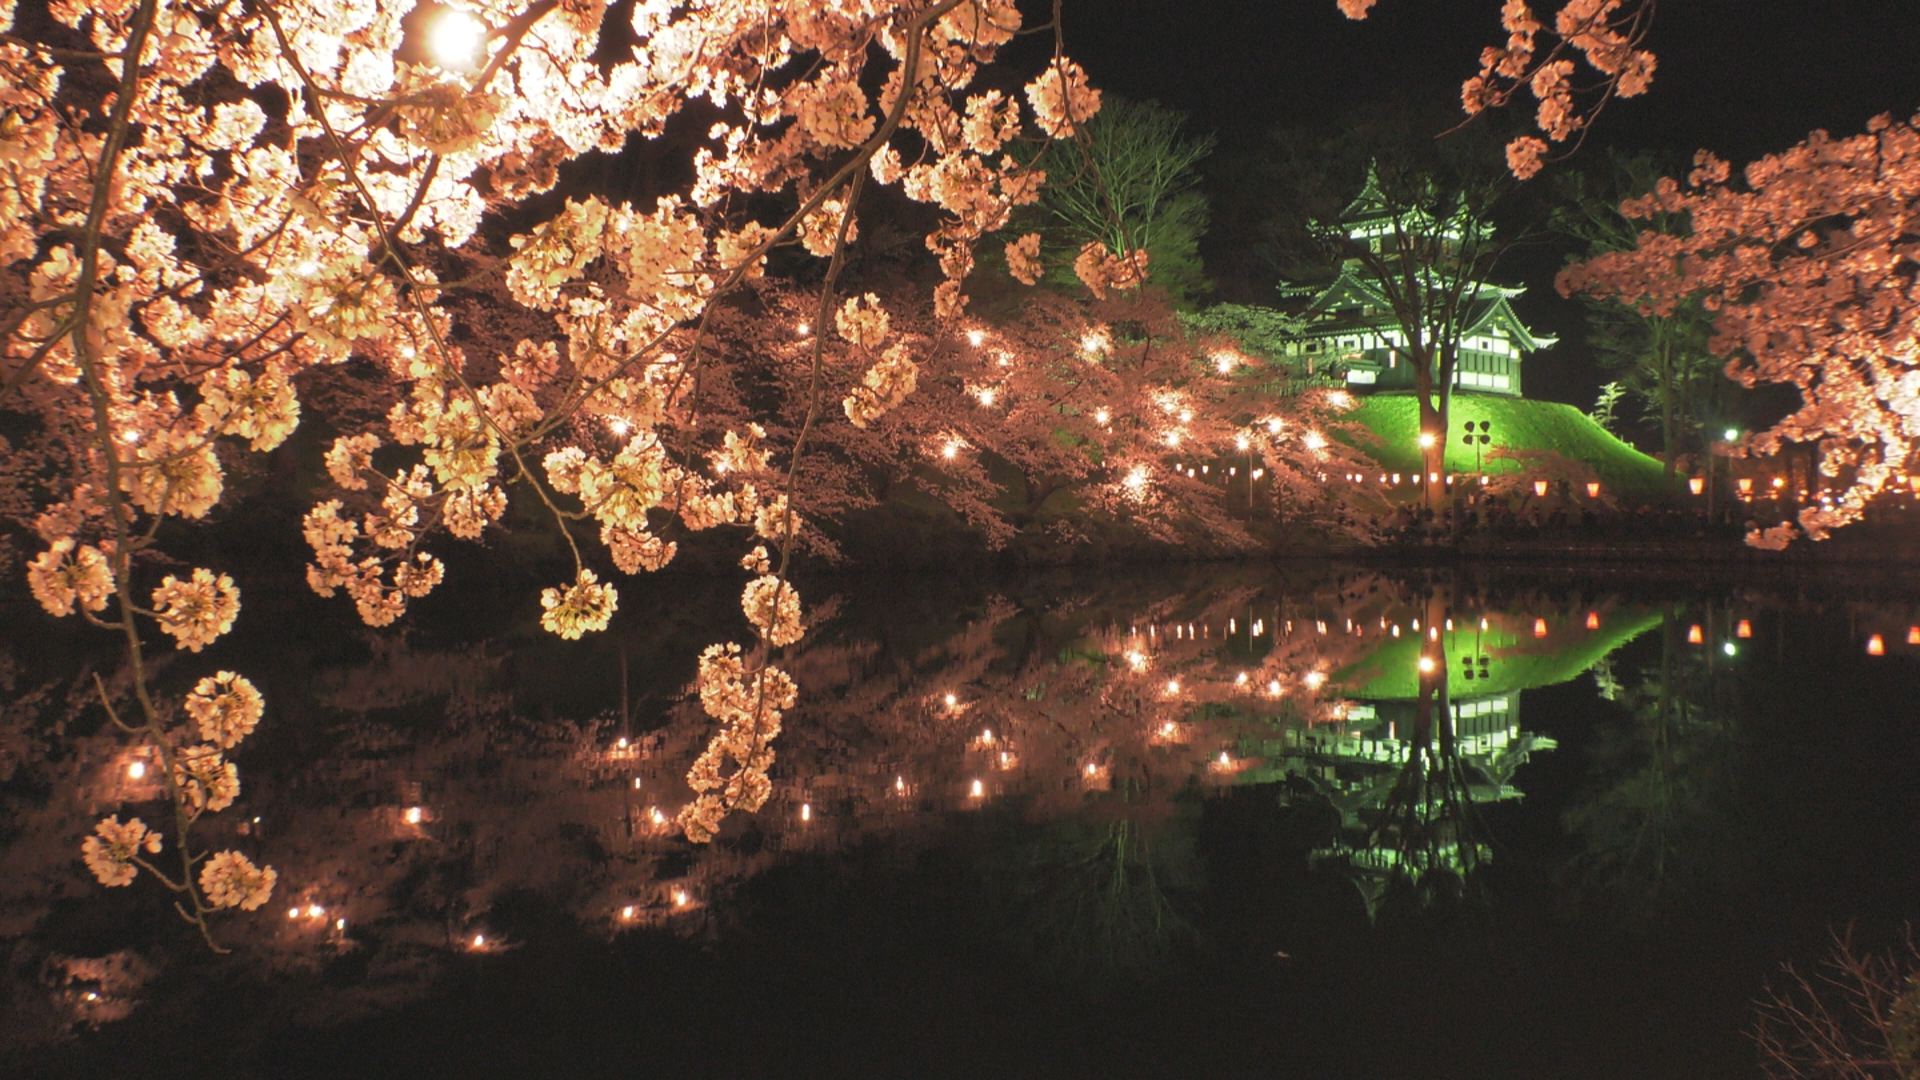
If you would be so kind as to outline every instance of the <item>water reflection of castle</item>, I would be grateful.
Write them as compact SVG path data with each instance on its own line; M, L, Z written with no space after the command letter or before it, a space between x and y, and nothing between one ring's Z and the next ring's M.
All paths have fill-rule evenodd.
M1473 823L1473 807L1523 797L1513 778L1532 753L1555 748L1552 738L1522 730L1520 691L1447 702L1430 732L1422 732L1417 702L1402 700L1354 701L1336 725L1296 727L1282 733L1282 773L1306 782L1339 813L1338 839L1315 853L1320 858L1341 859L1364 873L1389 876L1399 873L1416 878L1439 868L1464 876L1490 854Z

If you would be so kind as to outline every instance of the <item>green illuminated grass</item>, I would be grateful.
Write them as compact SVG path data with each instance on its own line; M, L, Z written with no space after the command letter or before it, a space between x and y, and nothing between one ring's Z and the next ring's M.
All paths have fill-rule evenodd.
M1660 623L1661 613L1636 607L1599 612L1599 628L1586 630L1584 611L1541 612L1537 617L1544 621L1545 636L1536 637L1531 617L1502 614L1492 615L1484 632L1474 620L1443 634L1448 666L1452 697L1482 697L1570 681L1605 656ZM1420 635L1416 632L1388 641L1364 659L1332 674L1330 682L1344 695L1363 700L1412 700L1418 694ZM1468 680L1459 678L1462 657L1488 656L1487 677Z
M1658 498L1675 492L1677 482L1669 483L1659 461L1630 447L1572 406L1503 396L1457 393L1452 400L1447 446L1446 469L1463 474L1475 470L1475 451L1461 442L1465 423L1492 422L1490 451L1504 447L1524 451L1548 452L1592 466L1607 490L1620 497L1635 499ZM1411 394L1385 393L1361 398L1349 417L1366 430L1346 434L1345 440L1367 452L1386 470L1413 474L1422 468L1418 446L1418 402ZM1494 475L1523 471L1523 462L1484 454L1484 470Z

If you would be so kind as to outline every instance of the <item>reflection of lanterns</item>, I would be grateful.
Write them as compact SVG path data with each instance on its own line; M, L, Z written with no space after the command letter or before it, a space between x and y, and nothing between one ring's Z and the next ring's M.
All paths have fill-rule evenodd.
M1692 624L1689 629L1687 639L1689 644L1697 645L1702 644L1704 640L1703 629L1699 624Z
M1533 636L1537 638L1542 638L1548 635L1548 624L1544 618L1536 618L1533 627Z
M1587 614L1585 626L1589 630L1598 630L1600 627L1600 620L1597 611L1591 611Z
M1920 625L1910 626L1906 640L1907 644L1913 646L1920 646Z
M481 950L486 948L487 942L484 934L476 933L471 940L471 947L475 950Z
M1417 664L1419 672L1423 675L1428 675L1434 672L1436 664L1433 658L1429 655L1422 654L1419 658Z
M1736 628L1736 637L1742 639L1750 639L1753 633L1751 622L1745 618L1738 621Z
M1536 480L1533 484L1533 489L1536 497L1545 497L1548 489L1548 482L1544 480Z
M812 812L810 803L803 803L800 809L800 819L802 823L806 823L810 822L812 816Z
M1866 651L1869 656L1885 656L1885 644L1882 635L1877 633L1870 636L1867 642Z
M983 781L979 779L974 779L971 783L969 793L970 797L976 799L982 798L985 794Z
M1742 477L1737 482L1740 493L1744 496L1752 494L1753 480L1751 477Z

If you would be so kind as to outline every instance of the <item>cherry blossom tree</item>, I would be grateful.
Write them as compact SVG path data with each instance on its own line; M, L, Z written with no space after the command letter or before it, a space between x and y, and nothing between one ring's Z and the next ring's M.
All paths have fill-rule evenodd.
M1696 299L1714 314L1709 350L1725 361L1725 374L1744 387L1779 384L1797 390L1800 405L1771 427L1746 437L1741 453L1774 455L1792 443L1814 445L1832 494L1787 521L1750 533L1750 544L1781 548L1797 538L1824 540L1838 527L1860 520L1869 505L1906 486L1920 441L1920 324L1913 283L1920 267L1913 219L1920 202L1920 118L1900 122L1882 115L1862 134L1839 140L1819 131L1788 151L1760 159L1735 178L1728 164L1703 150L1684 183L1664 178L1650 194L1622 203L1621 212L1634 221L1670 214L1685 222L1678 232L1643 231L1630 250L1602 254L1562 271L1560 289L1624 301L1643 313L1665 317Z

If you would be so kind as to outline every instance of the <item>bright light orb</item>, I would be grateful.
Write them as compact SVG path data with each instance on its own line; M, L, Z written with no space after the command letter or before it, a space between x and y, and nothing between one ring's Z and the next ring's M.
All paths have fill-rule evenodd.
M1111 420L1111 415L1109 410L1103 407L1096 410L1094 414L1095 423L1101 426L1107 426Z
M958 443L953 441L949 441L941 448L941 455L944 459L951 460L955 459L959 451Z
M1305 446L1312 451L1319 451L1325 449L1328 440L1320 433L1315 431L1308 433L1303 441Z
M971 329L966 332L966 339L970 345L977 348L983 345L985 336L983 331L979 329Z
M434 19L427 32L427 47L436 64L444 68L456 70L471 70L478 67L484 53L484 44L489 32L487 25L466 11L448 9Z
M1138 497L1144 494L1148 486L1149 478L1145 465L1135 465L1129 470L1123 481L1123 485L1130 495Z
M130 780L140 780L145 777L147 769L145 762L141 761L134 761L129 764L126 769L126 774Z
M990 387L986 387L978 390L976 395L980 405L984 407L992 407L995 403L997 395L995 389Z
M405 812L405 820L408 825L418 825L422 823L424 815L422 808L418 806L411 806Z
M1250 439L1244 434L1236 435L1235 442L1236 449L1240 451L1247 451L1250 447Z
M1421 449L1431 449L1434 445L1436 440L1434 434L1429 431L1422 431L1418 437L1418 444Z

